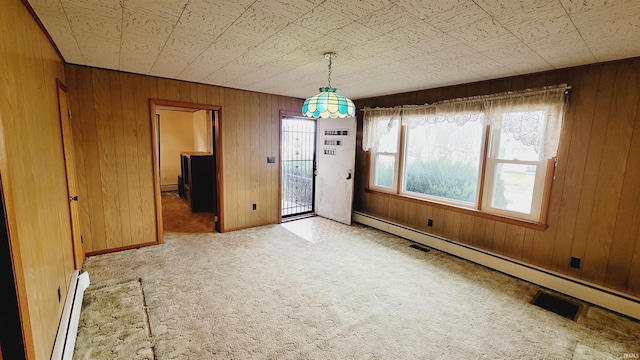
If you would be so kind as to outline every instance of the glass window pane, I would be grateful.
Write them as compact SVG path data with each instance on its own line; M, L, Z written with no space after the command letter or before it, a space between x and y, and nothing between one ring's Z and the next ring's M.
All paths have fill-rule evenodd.
M481 158L481 150L483 127L480 122L470 122L463 125L452 123L426 124L408 130L408 138L406 142L403 187L404 191L422 194L470 204L474 204L477 196L479 165Z
M531 209L536 171L537 167L534 165L512 164L497 163L496 168L492 193L491 206L495 208L527 214L531 214Z
M496 157L499 159L509 160L532 161L539 161L539 156L538 151L541 145L543 127L545 116L545 111L534 111L532 112L516 112L504 114L502 126L499 130L500 134Z
M375 165L374 185L380 187L392 188L393 184L395 163L395 156L387 155L376 155L375 162L374 167Z
M376 153L377 152L397 153L398 149L398 142L399 134L398 134L400 126L399 125L399 120L394 120L392 123L391 128L388 134L382 136L377 145Z

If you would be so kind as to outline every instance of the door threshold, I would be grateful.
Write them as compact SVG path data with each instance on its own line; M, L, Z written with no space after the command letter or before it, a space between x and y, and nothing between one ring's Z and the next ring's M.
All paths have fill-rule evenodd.
M314 213L307 213L305 214L295 215L284 218L282 218L281 223L282 223L299 220L312 217L314 217L317 215Z

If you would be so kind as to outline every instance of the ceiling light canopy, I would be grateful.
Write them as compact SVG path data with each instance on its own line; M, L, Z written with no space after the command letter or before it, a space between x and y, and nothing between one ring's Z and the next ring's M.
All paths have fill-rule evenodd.
M331 87L332 60L338 55L334 53L325 53L324 57L329 60L328 70L328 86L319 88L320 93L306 99L302 107L303 115L312 118L340 118L353 117L355 114L355 107L353 102L349 99L339 94L337 89Z

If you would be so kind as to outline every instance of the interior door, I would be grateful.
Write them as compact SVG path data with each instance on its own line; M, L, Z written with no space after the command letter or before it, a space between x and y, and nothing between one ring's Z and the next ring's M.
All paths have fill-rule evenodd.
M356 117L343 119L317 119L317 145L316 196L316 214L346 224L351 225L354 181L356 135Z
M83 264L84 256L84 252L81 235L81 226L80 221L76 172L76 167L72 129L71 127L69 105L66 87L59 82L58 85L58 96L63 142L63 148L67 178L67 184L69 200L73 250L74 256L74 268L79 271Z

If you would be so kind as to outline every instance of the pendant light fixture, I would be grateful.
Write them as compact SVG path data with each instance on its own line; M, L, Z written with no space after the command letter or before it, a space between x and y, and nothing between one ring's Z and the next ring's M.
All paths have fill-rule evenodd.
M339 94L337 88L332 88L331 83L332 61L338 54L330 52L324 54L324 57L329 60L328 71L328 87L321 87L319 93L305 100L302 109L303 115L312 118L338 118L353 117L355 114L355 107L353 102L349 99Z

